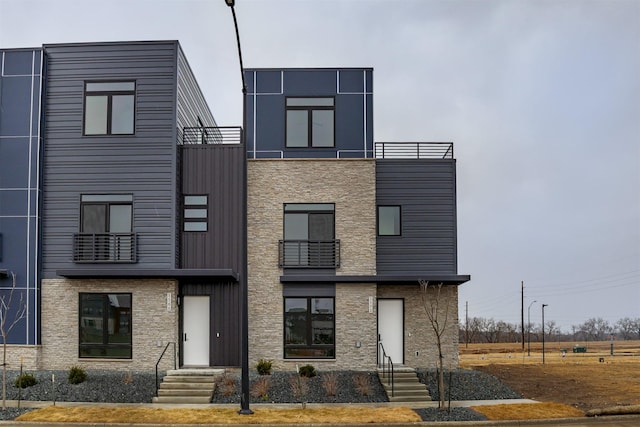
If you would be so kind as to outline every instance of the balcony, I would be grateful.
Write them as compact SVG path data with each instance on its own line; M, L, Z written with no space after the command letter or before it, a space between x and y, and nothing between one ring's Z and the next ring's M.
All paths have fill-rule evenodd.
M279 240L279 267L284 268L338 268L340 265L340 240L319 241L301 240Z
M375 145L375 158L380 159L454 159L453 142L377 142Z
M177 141L181 145L200 145L223 144L242 144L242 127L184 127L182 134L182 141Z
M73 245L73 261L76 263L137 263L137 241L135 233L102 233L98 234L90 233L78 233L74 234Z

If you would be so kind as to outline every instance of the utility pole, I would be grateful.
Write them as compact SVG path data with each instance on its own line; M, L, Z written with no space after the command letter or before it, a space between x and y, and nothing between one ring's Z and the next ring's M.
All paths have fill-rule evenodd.
M525 338L524 317L524 283L525 282L521 281L521 335L522 349L524 352L525 346Z
M465 347L468 348L469 340L469 326L468 307L468 301L466 301L465 304L465 318L466 316L465 325L465 343L466 343Z

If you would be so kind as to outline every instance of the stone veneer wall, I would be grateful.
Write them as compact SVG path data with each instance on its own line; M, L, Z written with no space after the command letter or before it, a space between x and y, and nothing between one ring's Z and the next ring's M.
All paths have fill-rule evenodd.
M176 303L177 285L176 280L158 279L125 280L77 279L44 279L42 283L42 351L39 369L68 369L72 364L92 369L153 370L159 356L168 342L177 342L178 330L178 312ZM103 359L79 358L78 350L79 292L114 293L132 293L132 359ZM171 369L173 361L168 350L159 369ZM171 294L171 306L167 308L167 294Z
M20 368L21 360L24 369L31 370L39 370L42 347L39 345L17 345L7 344L7 351L6 361L8 370L19 370Z
M292 361L283 359L283 304L282 285L279 280L282 270L278 266L278 241L283 237L283 203L335 203L335 237L341 241L341 266L335 274L375 274L376 211L375 206L375 159L278 159L274 160L249 160L248 165L248 276L249 298L249 359L252 366L261 358L274 360L274 367L290 369L296 364L310 363L321 369L373 369L376 359L376 313L369 313L368 296L375 296L375 285L336 284L336 359L329 361L310 359ZM361 348L355 348L355 341L361 341Z
M424 309L422 297L422 291L419 285L412 286L408 285L380 285L377 290L377 298L403 298L405 311L404 325L405 365L413 367L420 367L435 368L438 361L438 352L435 334ZM443 286L441 293L441 301L448 302L448 321L445 333L442 338L442 345L444 357L444 366L454 368L458 367L459 360L458 355L458 291L457 286ZM438 311L440 320L444 319L445 310L443 304L442 308ZM428 295L432 297L434 292L430 291Z

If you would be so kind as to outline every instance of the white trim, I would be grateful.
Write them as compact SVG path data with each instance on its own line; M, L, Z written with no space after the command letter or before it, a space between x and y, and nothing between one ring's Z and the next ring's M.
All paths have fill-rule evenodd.
M39 95L38 93L38 114L37 141L36 180L38 201L40 197L40 164L41 126L40 128L41 122L40 120L42 112L43 79L44 63L44 55L43 50L40 50ZM40 278L38 269L39 261L40 242L38 238L36 238L36 249L34 263L35 268L34 273L34 344L39 345L38 339L39 335L37 330L39 322L38 318L39 308L39 284ZM36 203L35 211L36 222L35 226L36 236L40 236L39 223L40 225L39 217L40 213L39 208L41 203Z
M367 91L367 87L366 70L363 70L363 137L364 135L363 147L364 157L367 158Z
M338 68L336 71L336 94L340 94L340 71Z
M256 145L257 137L256 139L257 121L257 86L256 88L257 82L257 72L253 70L253 129L253 157L255 160L256 154ZM244 115L247 112L243 112Z

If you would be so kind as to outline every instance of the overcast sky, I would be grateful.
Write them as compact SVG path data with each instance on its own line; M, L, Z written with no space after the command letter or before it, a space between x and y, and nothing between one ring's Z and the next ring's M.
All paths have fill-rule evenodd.
M601 317L613 323L621 317L640 317L640 0L506 0L498 1L466 0L237 0L236 6L245 67L374 67L375 141L453 141L457 160L459 274L471 274L472 280L460 287L460 317L463 322L465 302L469 303L469 316L491 317L511 322L520 322L520 282L525 281L525 315L531 301L531 322L540 323L541 303L546 303L545 320L554 320L567 330L591 317ZM0 0L0 47L38 47L45 43L172 39L179 40L219 125L241 125L241 83L232 17L223 0Z

